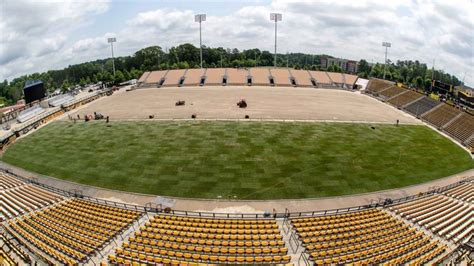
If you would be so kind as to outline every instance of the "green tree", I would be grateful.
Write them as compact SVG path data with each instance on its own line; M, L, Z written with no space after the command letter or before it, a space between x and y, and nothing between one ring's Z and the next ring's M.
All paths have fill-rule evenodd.
M415 88L422 89L423 89L423 86L424 82L421 76L417 76L414 80L413 84L417 87Z
M70 84L68 79L65 79L62 83L61 87L61 91L64 92L68 91L68 90L71 86L71 84Z
M81 87L84 87L87 83L85 79L83 78L81 78L79 84Z
M117 70L115 74L114 84L115 82L115 84L120 83L125 81L125 78L123 73L121 72L123 71Z
M371 68L366 60L362 59L361 59L358 64L358 73L366 73L366 76L368 75L367 73L370 73L371 69Z
M337 65L330 65L327 69L327 71L332 72L337 72L341 73L342 72L342 68Z

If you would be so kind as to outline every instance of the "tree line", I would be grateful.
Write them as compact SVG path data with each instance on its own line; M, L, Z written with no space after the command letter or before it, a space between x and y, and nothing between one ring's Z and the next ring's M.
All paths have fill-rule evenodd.
M44 72L21 76L9 81L0 82L0 104L11 104L22 98L22 90L26 80L38 79L43 81L47 90L51 92L57 89L65 91L76 85L82 86L100 81L109 84L117 84L124 81L137 78L145 71L172 69L199 68L200 64L199 48L187 43L172 47L165 52L160 46L153 46L142 49L129 56L118 57L114 60L116 72L114 78L111 58L103 59L72 65L60 70L51 70ZM406 61L388 62L385 75L386 79L403 83L424 90L429 88L432 77L446 83L460 86L461 82L456 76L445 73L441 70L431 70L426 64L415 61ZM203 67L207 68L226 67L241 67L274 66L274 55L268 51L262 51L258 49L252 49L240 51L236 48L232 49L220 47L214 48L203 46ZM343 72L339 66L333 65L325 69L321 68L321 57L332 57L328 55L316 55L301 53L277 54L277 66L311 70L324 70L335 72ZM370 64L365 60L361 60L358 65L358 76L364 78L376 77L383 78L384 64Z

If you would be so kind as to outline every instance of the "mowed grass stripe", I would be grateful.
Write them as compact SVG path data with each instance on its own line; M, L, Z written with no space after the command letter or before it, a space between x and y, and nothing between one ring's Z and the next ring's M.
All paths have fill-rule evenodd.
M342 195L394 188L420 183L457 173L474 167L473 161L467 153L447 139L425 126L409 126L375 125L375 130L366 124L322 123L236 122L202 122L198 121L176 122L101 122L75 123L62 121L53 123L18 141L7 150L2 159L6 162L35 172L76 182L112 189L170 196L210 198L235 196L240 199L258 199L301 198Z

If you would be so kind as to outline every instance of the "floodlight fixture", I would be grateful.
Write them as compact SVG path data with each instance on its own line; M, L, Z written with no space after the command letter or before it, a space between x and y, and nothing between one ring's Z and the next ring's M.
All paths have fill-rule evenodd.
M385 79L386 71L387 64L387 60L388 48L391 47L391 43L389 42L382 42L382 46L385 47L385 57L384 68L383 79Z

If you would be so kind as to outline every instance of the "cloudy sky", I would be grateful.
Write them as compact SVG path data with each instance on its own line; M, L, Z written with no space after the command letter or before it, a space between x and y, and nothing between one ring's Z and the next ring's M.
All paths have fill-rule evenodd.
M221 46L240 49L255 48L272 51L274 26L269 19L269 12L283 12L283 21L279 23L278 37L279 52L302 52L318 54L323 53L350 59L365 59L371 62L383 62L384 52L381 42L388 41L392 43L389 53L389 60L414 59L432 65L435 59L435 67L456 75L469 85L474 86L473 68L474 58L474 4L472 0L427 1L423 0L340 0L336 1L326 0L289 1L277 0L217 0L191 1L169 0L165 1L127 0L108 1L104 0L83 0L59 1L54 0L0 0L0 80L13 78L25 74L61 68L73 64L110 56L110 48L107 43L107 37L116 36L115 51L117 55L129 55L141 48L157 44L165 48L186 42L199 45L198 24L194 22L194 13L207 13L207 20L203 25L203 44L213 47Z

